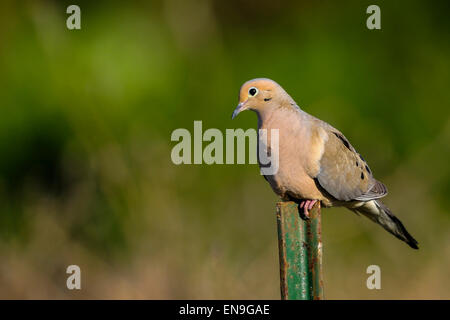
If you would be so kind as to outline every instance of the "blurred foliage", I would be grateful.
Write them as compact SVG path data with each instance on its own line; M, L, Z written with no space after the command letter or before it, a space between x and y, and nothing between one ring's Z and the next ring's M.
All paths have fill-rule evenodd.
M254 165L174 165L170 159L172 130L182 127L193 131L193 120L203 120L203 128L256 128L256 115L245 112L231 123L230 116L236 104L239 87L244 81L257 77L269 77L280 83L296 100L303 109L340 129L371 165L377 178L387 183L390 193L386 201L422 246L416 253L371 222L340 209L323 210L325 290L326 298L450 298L448 273L450 261L449 212L450 78L449 1L380 1L382 30L370 31L365 26L369 1L234 1L182 0L122 2L81 2L82 30L70 31L66 27L68 1L6 1L0 3L0 293L0 298L279 298L278 259L274 208L277 199ZM78 293L65 289L65 268L71 264L81 265L83 289ZM367 265L378 264L382 270L382 290L374 292L365 288Z

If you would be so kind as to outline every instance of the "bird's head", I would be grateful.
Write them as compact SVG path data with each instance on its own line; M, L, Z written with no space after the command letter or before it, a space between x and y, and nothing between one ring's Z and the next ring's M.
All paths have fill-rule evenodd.
M272 80L263 78L258 78L246 82L241 86L239 96L239 103L232 115L233 120L241 111L250 110L260 113L284 104L285 102L292 101L292 98L284 91L282 87Z
M274 80L259 78L261 79L255 79L248 81L242 85L239 94L239 103L233 113L231 118L234 119L241 111L248 110L252 110L256 112L262 111L262 109L268 106L273 100L276 96L276 92L280 87Z

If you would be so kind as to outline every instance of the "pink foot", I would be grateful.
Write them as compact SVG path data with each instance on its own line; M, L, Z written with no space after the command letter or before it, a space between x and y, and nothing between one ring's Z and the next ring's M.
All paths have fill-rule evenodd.
M300 203L300 208L303 208L303 212L305 217L309 219L309 210L311 210L316 202L318 201L316 200L302 200Z

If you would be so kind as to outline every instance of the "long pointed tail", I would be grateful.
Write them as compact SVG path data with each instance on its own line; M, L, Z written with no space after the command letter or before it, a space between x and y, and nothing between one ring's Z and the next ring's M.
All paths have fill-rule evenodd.
M409 233L398 218L379 200L373 200L366 202L361 206L353 210L364 215L376 223L380 224L383 228L392 234L399 239L407 243L411 247L418 250L418 243Z

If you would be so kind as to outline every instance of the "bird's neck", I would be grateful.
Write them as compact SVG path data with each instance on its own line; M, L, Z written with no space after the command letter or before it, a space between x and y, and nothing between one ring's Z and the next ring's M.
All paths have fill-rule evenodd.
M256 112L258 119L258 129L260 129L262 128L269 123L274 113L272 110L269 110L265 109L267 110L260 110L256 111Z
M264 128L271 127L277 119L287 117L287 118L291 117L293 112L302 112L299 107L295 104L296 103L292 104L288 103L290 104L286 104L275 106L273 106L262 109L256 111L258 119L258 129Z

